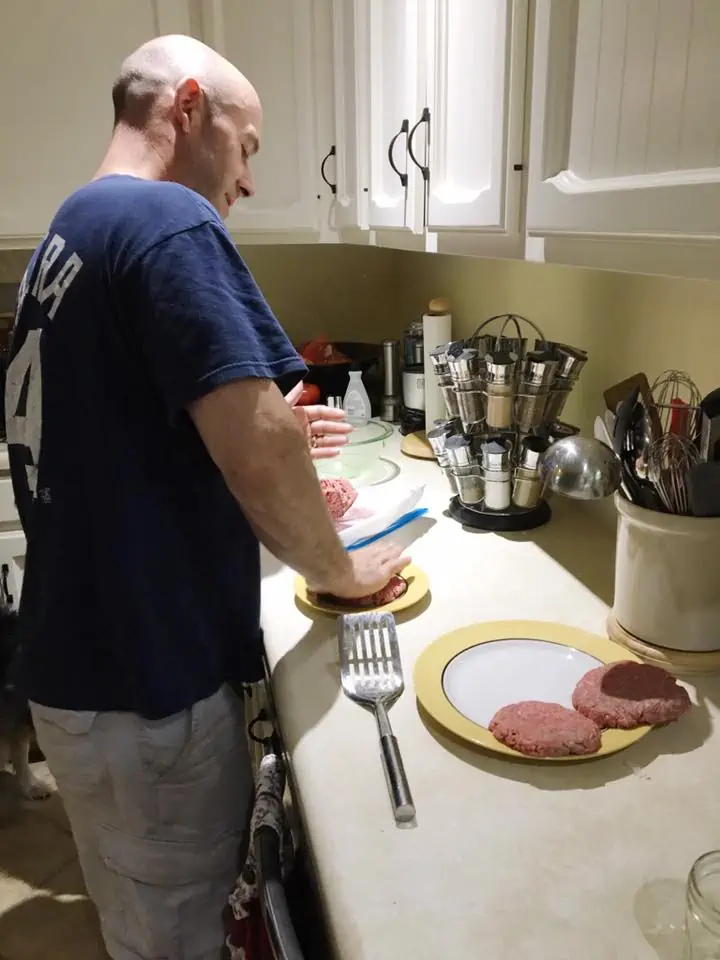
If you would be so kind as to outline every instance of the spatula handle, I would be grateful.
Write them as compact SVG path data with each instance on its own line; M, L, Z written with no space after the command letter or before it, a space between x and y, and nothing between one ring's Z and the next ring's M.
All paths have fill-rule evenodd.
M388 783L395 820L399 823L409 822L415 818L415 809L397 740L393 734L382 734L380 738L383 763Z

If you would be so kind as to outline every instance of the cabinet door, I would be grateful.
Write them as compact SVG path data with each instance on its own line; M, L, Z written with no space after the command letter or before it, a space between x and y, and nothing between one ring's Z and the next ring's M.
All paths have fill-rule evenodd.
M426 0L334 0L334 13L335 121L337 137L338 226L371 229L422 230L420 173L408 156L408 133L421 117L426 97L426 65L424 38Z
M56 0L25 0L21 3L0 3L0 36L3 45L0 60L0 84L8 93L4 104L2 148L0 152L0 247L33 247L43 235L62 200L92 177L103 157L113 127L111 87L124 58L145 41L164 32L189 32L188 5L180 0L124 0L123 4L99 3L95 0L73 0L72 9ZM22 95L9 95L20 88Z
M235 64L256 87L263 106L263 125L260 151L252 164L256 196L241 201L231 209L227 226L245 242L258 232L319 233L321 228L321 162L330 145L321 154L317 138L318 116L321 110L332 111L331 92L316 89L314 58L315 5L312 0L202 0L200 37ZM326 4L328 20L331 8Z
M428 98L430 110L430 184L427 223L429 230L519 231L519 198L521 189L523 108L528 6L523 0L433 0L430 12L430 62Z
M426 102L427 80L427 63L424 56L425 40L425 0L368 0L364 34L359 36L359 49L363 58L368 83L361 86L365 91L368 163L367 173L369 225L371 229L405 228L418 232L422 231L421 206L422 181L417 166L410 161L408 150L410 132L420 121Z
M720 237L720 2L712 0L537 0L534 46L531 146L527 223L529 232L545 237L560 234L610 235L630 237L701 238Z

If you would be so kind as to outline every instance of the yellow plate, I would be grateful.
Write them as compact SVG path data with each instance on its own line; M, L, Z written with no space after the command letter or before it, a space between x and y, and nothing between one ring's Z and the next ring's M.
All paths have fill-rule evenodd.
M499 742L487 728L471 720L458 710L448 698L444 686L444 676L447 667L458 655L476 646L506 639L540 640L567 647L588 655L605 664L625 660L642 662L640 658L613 641L566 625L535 621L498 621L471 625L442 636L423 651L416 663L414 671L415 693L420 705L438 725L459 739L493 752L515 758L548 762L588 760L617 752L633 744L646 735L651 728L646 726L630 730L611 729L603 731L600 749L594 754L547 758L526 756Z
M425 598L429 591L429 582L425 573L412 563L403 570L401 575L408 583L408 588L402 596L388 604L374 608L358 608L358 612L369 612L379 611L396 613L410 608ZM312 609L322 613L340 615L353 612L353 607L346 605L317 604L309 598L307 584L304 578L298 577L295 583L295 593L297 598Z

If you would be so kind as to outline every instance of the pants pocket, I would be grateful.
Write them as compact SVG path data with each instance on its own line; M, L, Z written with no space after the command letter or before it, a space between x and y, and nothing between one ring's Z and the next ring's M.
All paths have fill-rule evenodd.
M105 761L93 735L98 712L61 710L32 703L30 706L38 744L44 755L61 792L84 794L93 793L105 773Z
M206 960L219 954L224 941L223 913L229 893L235 880L237 841L229 837L220 843L173 843L157 840L132 838L111 829L102 829L99 847L113 893L115 908L102 920L108 937L147 960Z

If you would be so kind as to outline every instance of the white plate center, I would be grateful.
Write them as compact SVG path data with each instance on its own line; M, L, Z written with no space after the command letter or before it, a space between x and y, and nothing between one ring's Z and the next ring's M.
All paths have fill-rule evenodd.
M586 672L603 664L595 657L564 645L536 639L507 638L474 646L457 655L445 668L443 679L444 692L451 704L468 719L481 726L487 728L493 715L502 707L518 701L535 700L554 702L570 708L573 689Z

